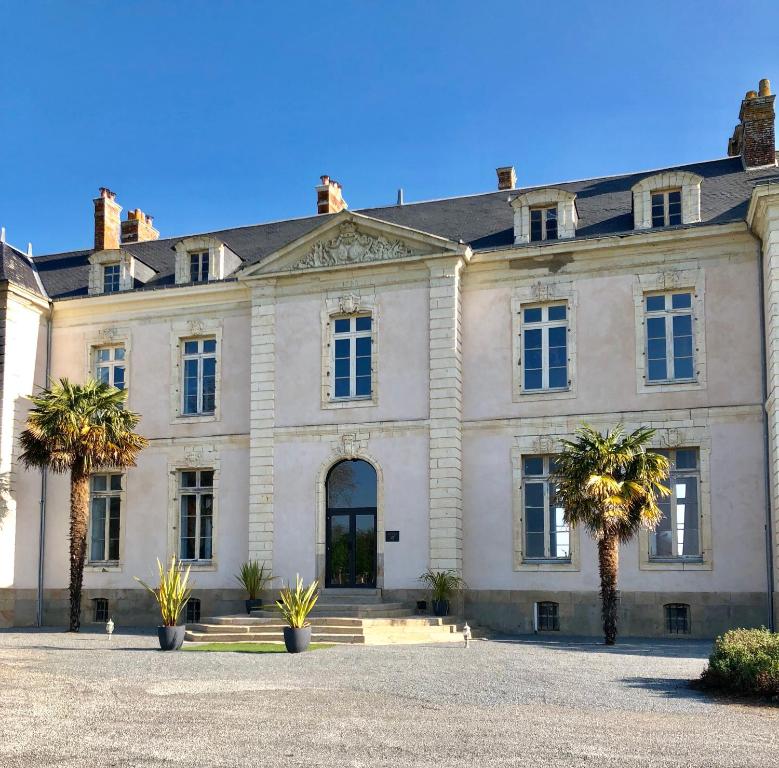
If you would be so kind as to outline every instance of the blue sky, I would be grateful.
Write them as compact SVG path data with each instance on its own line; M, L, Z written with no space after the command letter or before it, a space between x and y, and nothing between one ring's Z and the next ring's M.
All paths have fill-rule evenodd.
M744 92L767 75L779 86L779 47L775 35L775 1L630 3L520 2L279 2L15 2L0 0L4 32L0 55L0 225L5 225L9 242L23 247L30 240L37 254L92 246L92 199L101 185L113 189L125 210L139 206L153 215L163 237L315 213L315 186L324 172L341 181L351 209L393 203L402 185L407 202L494 190L496 166L515 164L521 185L613 174L723 156Z

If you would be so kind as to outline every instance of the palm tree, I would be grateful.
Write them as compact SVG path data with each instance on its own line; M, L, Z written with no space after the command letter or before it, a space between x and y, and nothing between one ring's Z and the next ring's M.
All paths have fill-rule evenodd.
M89 513L90 475L95 470L135 466L135 460L140 450L147 445L146 439L132 431L139 422L139 415L125 409L126 392L94 380L82 385L74 384L64 377L31 399L33 406L27 417L27 428L21 433L20 440L23 451L19 458L25 466L51 470L56 473L70 472L70 607L69 631L76 632L80 629L80 607Z
M556 458L553 479L557 486L556 499L564 509L566 523L571 526L582 524L596 541L598 546L603 625L606 645L614 645L617 633L617 587L619 544L631 540L642 526L653 531L663 516L657 502L658 495L669 495L669 489L662 484L668 478L668 460L663 456L646 450L645 446L654 434L654 429L643 427L626 436L621 424L603 435L586 424L580 426L573 441L562 440L563 451Z

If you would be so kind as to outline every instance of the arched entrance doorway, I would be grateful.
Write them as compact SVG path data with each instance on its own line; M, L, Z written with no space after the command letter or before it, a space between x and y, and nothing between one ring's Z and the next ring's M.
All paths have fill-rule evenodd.
M376 586L377 564L377 545L376 526L377 504L377 480L376 471L372 465L364 460L355 459L341 461L334 465L328 473L325 481L326 499L326 559L325 586L329 588L372 588Z

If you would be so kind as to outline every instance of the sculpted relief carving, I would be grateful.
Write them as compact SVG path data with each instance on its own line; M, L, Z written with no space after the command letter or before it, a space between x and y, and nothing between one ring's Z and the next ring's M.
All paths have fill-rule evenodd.
M292 267L296 269L307 269L408 258L415 255L414 251L400 240L391 241L381 236L376 237L359 232L355 223L348 221L340 224L339 235L329 240L316 242L307 255L300 259Z

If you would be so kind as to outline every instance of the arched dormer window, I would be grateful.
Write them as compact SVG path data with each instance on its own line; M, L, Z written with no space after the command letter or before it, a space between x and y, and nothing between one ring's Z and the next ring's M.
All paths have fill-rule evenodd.
M192 236L181 240L175 244L174 249L176 253L175 280L176 284L199 283L223 279L236 270L241 264L241 259L222 242L211 236Z
M574 238L577 222L577 215L575 203L575 194L564 190L545 188L531 191L518 196L510 203L514 209L514 238L516 244L550 240Z
M634 229L646 229L700 222L700 187L703 177L691 172L674 170L662 172L642 179L632 187L633 197Z

